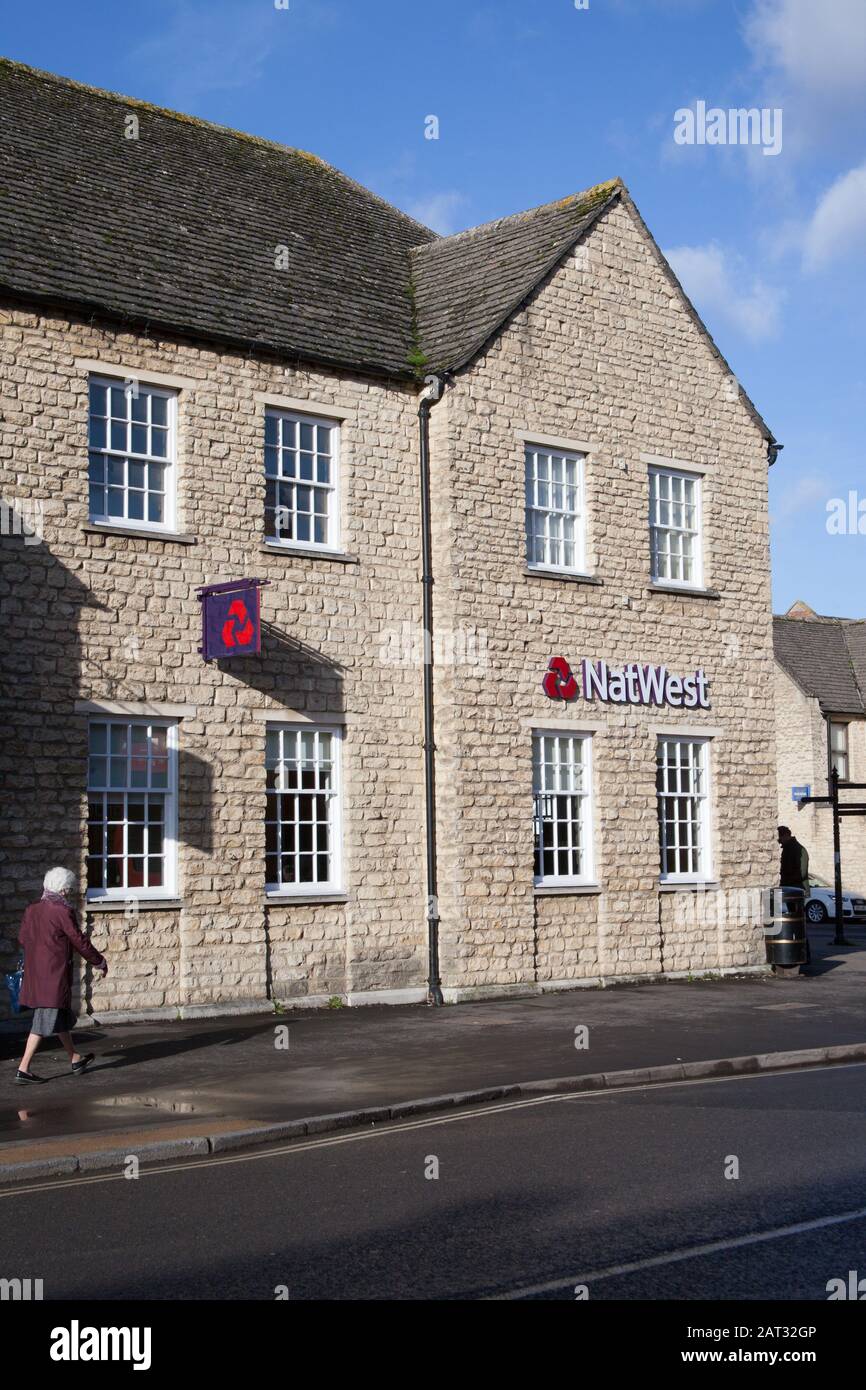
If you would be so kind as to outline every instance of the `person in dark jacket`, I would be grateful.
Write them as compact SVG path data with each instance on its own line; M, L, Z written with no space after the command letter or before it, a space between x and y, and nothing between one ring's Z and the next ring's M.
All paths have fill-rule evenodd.
M780 886L798 888L808 894L809 855L805 847L800 844L787 826L778 826L778 841L781 847L780 870Z
M107 962L82 932L69 902L76 880L71 871L55 867L45 874L42 899L26 908L18 938L24 951L24 972L19 1002L34 1010L30 1032L15 1080L20 1084L39 1084L46 1079L32 1074L30 1065L43 1037L57 1034L68 1056L73 1074L81 1074L94 1059L94 1054L80 1055L74 1048L70 1031L76 1020L71 1008L73 953L77 953L106 976L108 968Z
M778 826L778 841L781 847L780 866L780 887L796 888L803 892L804 902L809 893L809 855L805 847L800 844L787 826ZM811 946L806 933L806 965L811 964Z

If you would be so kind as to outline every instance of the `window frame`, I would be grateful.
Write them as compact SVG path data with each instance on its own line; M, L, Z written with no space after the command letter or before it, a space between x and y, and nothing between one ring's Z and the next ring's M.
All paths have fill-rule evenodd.
M842 786L850 782L850 758L851 754L850 741L850 721L830 718L828 722L828 755L829 763L828 774L832 774L836 759L840 756L844 758L846 771L845 776L839 775L839 785ZM836 729L844 730L844 751L840 754L833 746L833 734Z
M523 444L524 486L524 550L527 568L535 572L590 577L587 567L587 506L586 469L587 453L573 448L540 443L527 438ZM557 511L550 507L540 508L529 500L529 477L530 455L535 456L535 471L534 481L537 487L537 459L540 454L546 454L550 460L562 459L563 463L574 462L576 467L577 512ZM533 558L533 534L530 524L530 516L535 514L571 516L575 522L575 564L570 566Z
M327 734L333 738L333 786L328 797L328 819L330 842L330 873L327 881L284 883L269 882L267 874L268 849L265 844L265 895L270 899L328 897L344 892L344 869L343 836L344 822L342 761L343 757L343 731L342 726L290 720L269 720L266 725L265 769L267 782L267 739L270 734L279 732ZM276 794L293 794L285 789L270 789L265 786L265 824L269 823L269 798ZM276 852L278 866L283 852L278 848Z
M595 811L593 731L540 726L531 730L532 744L533 850L533 882L535 889L595 886ZM535 860L539 853L541 838L540 830L544 820L538 810L538 799L542 796L566 795L577 798L580 804L579 826L581 841L579 847L583 868L580 874L544 874L542 861L539 856L540 873L535 871ZM581 792L566 792L546 791L536 788L536 769L544 762L537 757L536 748L547 737L580 742L583 746L581 758L585 790Z
M164 833L164 881L161 887L86 888L86 902L127 901L150 901L173 900L178 897L178 804L179 720L175 718L94 713L87 720L88 756L88 770L86 794L89 806L91 794L110 796L113 791L126 797L132 793L161 794L165 800ZM165 788L91 788L89 771L90 745L90 730L95 724L115 725L129 728L136 725L166 729L167 773L167 784ZM86 856L89 861L90 855L88 843ZM124 862L129 858L128 851L124 856ZM123 823L128 826L128 816Z
M341 553L342 542L341 491L342 433L342 420L323 414L310 414L287 407L265 404L263 421L267 430L266 420L269 416L296 421L298 425L327 426L332 432L331 467L332 477L330 485L323 485L314 480L300 480L298 485L318 489L325 488L328 493L327 529L328 541L302 540L268 534L267 502L265 511L264 541L269 546L288 551L304 551L313 550L323 553ZM264 458L265 489L269 478L267 471L267 454ZM274 481L292 481L279 475ZM264 434L263 450L269 448Z
M703 474L683 467L670 467L659 464L648 466L648 479L650 574L651 583L686 590L702 590L705 584L704 547L704 519ZM661 477L680 478L695 485L695 528L692 533L680 528L657 526L654 520L653 478ZM693 565L694 575L691 580L669 578L657 573L656 547L654 543L654 534L659 531L693 535L694 539Z
M158 385L144 378L123 378L91 372L87 375L88 395L87 423L88 487L88 520L91 525L128 529L155 534L174 533L177 525L178 455L178 405L179 393L176 388ZM106 448L92 448L90 441L92 413L90 405L90 388L93 384L109 390L123 389L128 395L133 393L133 387L164 399L167 403L167 454L164 460L151 455L139 455L110 449L110 413L107 417L109 424ZM153 463L166 465L166 478L164 516L161 522L124 516L120 517L93 513L90 503L90 456L95 453L107 459L117 458L145 464ZM128 481L123 484L124 506L128 510L129 487Z
M664 866L665 851L667 847L664 840L664 818L661 814L661 804L663 800L678 800L693 794L662 792L656 785L656 800L658 824L659 864L659 883L664 884L698 884L712 882L713 856L712 766L711 753L713 737L694 734L667 734L659 732L656 737L656 767L658 775L659 750L661 743L697 746L700 750L701 768L704 785L704 792L699 798L699 868L695 871L668 871Z

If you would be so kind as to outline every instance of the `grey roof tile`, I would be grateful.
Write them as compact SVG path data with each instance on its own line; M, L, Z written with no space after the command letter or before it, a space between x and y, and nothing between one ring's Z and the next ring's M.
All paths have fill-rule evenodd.
M492 337L511 314L619 194L623 186L616 180L556 202L416 247L411 256L418 315L420 345L431 369L454 369L463 365Z
M447 238L437 235L313 155L0 59L0 290L26 300L72 307L154 329L164 329L299 360L410 379L427 370L459 370L474 358L617 197L626 199L670 280L683 293L619 180ZM770 442L773 437L744 392L741 399ZM682 297L723 366L731 373L693 307ZM124 138L129 115L139 117L139 139ZM289 251L286 269L274 264L278 246Z
M8 62L0 59L0 286L26 298L91 306L132 321L170 326L195 335L276 350L279 354L407 376L413 339L408 252L436 235L316 157ZM130 113L139 117L139 140L125 139L123 122ZM275 268L276 247L288 247L288 268Z
M822 617L813 618L774 617L774 651L777 660L807 694L817 699L825 713L866 714L866 622Z

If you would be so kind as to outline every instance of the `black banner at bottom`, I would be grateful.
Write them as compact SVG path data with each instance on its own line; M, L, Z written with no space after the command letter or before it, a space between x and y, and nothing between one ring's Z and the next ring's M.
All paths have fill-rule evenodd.
M543 1309L463 1303L322 1302L281 1300L270 1302L112 1302L85 1304L6 1302L2 1305L5 1371L36 1373L49 1384L62 1384L72 1374L110 1369L111 1373L217 1375L221 1384L230 1376L263 1373L266 1366L318 1367L336 1373L344 1353L358 1370L359 1355L370 1367L387 1355L395 1372L417 1332L434 1337L446 1365L456 1352L453 1333L461 1334L461 1361L471 1345L463 1338L484 1335L477 1347L488 1375L504 1357L512 1374L515 1335L543 1334L544 1366L558 1350L579 1361L587 1356L613 1374L625 1371L660 1373L708 1367L812 1368L824 1375L852 1361L862 1350L865 1318L857 1304L866 1297L858 1288L853 1295L822 1302L596 1302L579 1298Z

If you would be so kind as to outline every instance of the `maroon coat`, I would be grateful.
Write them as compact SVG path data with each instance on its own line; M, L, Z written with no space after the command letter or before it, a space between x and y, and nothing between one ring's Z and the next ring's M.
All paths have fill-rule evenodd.
M18 939L24 950L24 971L19 1003L31 1008L69 1008L70 1004L74 950L98 969L105 965L105 960L80 930L73 909L58 895L52 895L26 907Z

